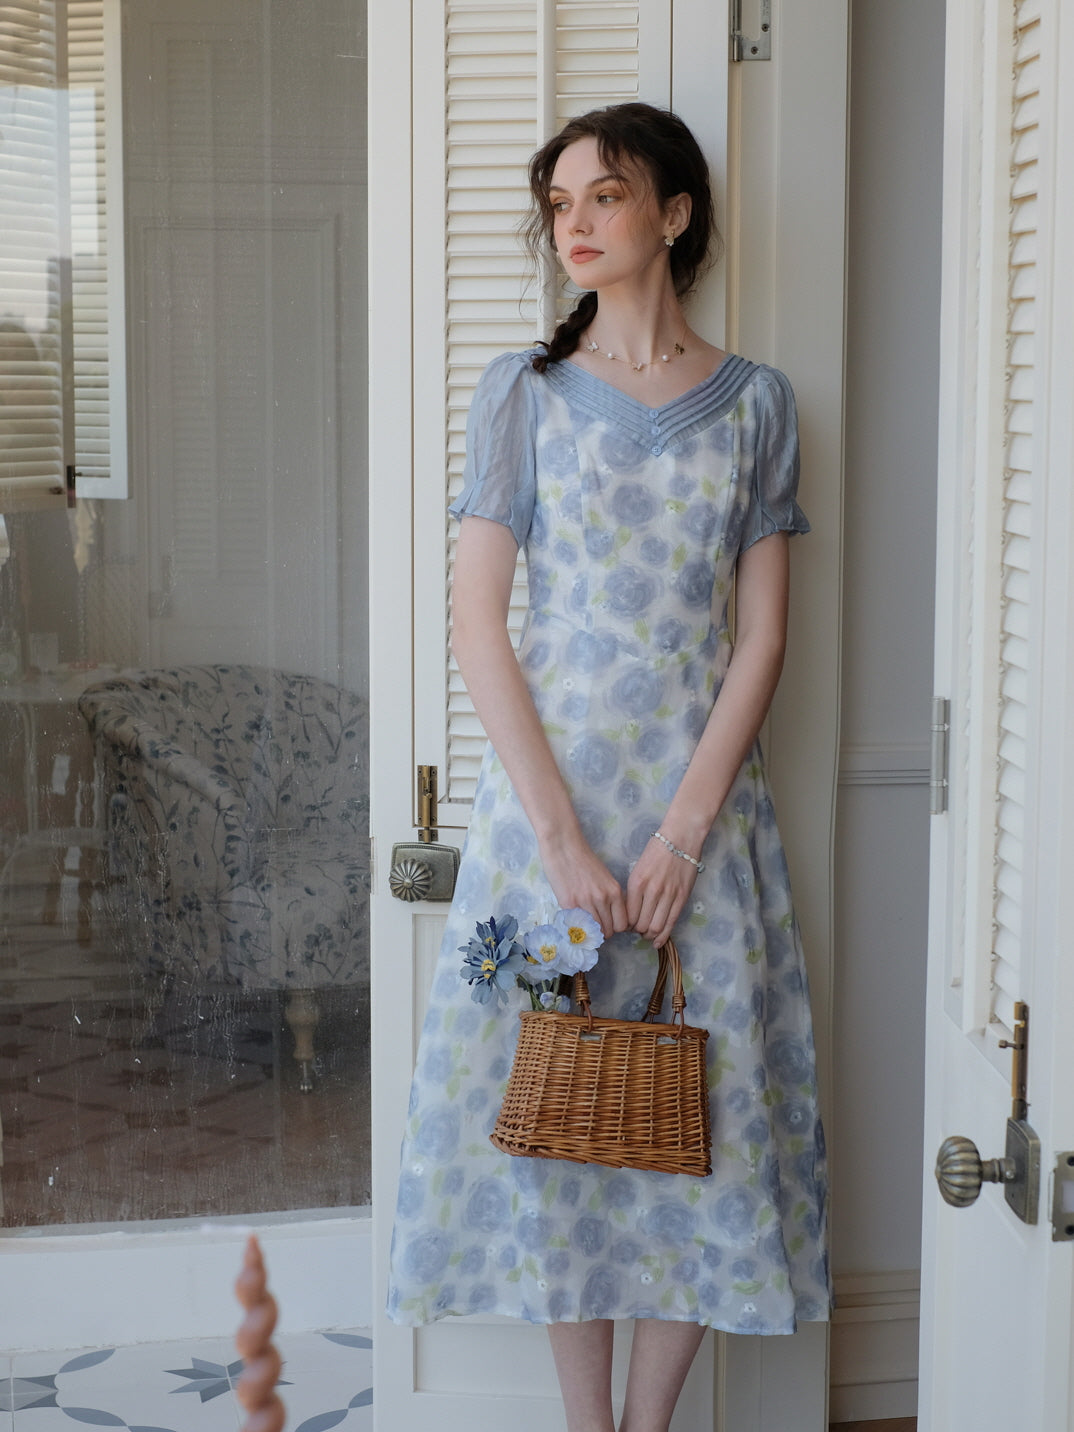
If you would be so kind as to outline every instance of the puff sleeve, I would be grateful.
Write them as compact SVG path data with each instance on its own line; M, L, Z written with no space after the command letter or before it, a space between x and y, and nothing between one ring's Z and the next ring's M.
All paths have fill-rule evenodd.
M792 534L809 532L810 525L796 500L799 477L799 450L795 399L789 382L783 373L774 368L762 367L759 374L752 482L739 551L743 551L763 537L782 531Z
M524 545L531 523L535 501L536 406L533 385L535 376L527 354L503 354L488 364L475 389L468 416L463 491L448 509L458 519L468 514L483 517L510 527L519 547Z

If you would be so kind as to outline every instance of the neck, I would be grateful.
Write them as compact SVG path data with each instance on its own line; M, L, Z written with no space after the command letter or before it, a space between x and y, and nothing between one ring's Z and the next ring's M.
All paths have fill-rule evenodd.
M613 356L628 362L637 370L682 355L688 331L688 323L675 296L658 305L617 302L607 292L599 296L597 310L583 338L583 344L592 351L599 351L606 357Z

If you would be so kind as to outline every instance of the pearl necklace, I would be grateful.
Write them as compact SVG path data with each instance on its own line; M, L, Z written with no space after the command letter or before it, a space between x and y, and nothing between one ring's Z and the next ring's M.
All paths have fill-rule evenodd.
M644 362L635 362L628 357L616 354L609 350L603 350L593 338L583 345L588 353L599 353L608 360L626 362L636 372L640 372L650 366L654 366L657 361L668 363L673 355L667 353L661 354L659 360L655 359ZM688 327L685 323L680 338L674 345L674 356L682 356L686 351L683 341Z

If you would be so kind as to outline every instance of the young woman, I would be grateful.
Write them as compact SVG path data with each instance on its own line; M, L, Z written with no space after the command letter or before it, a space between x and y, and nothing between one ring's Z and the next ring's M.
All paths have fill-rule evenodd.
M466 489L452 510L461 521L453 592L455 653L490 740L419 1053L403 1155L388 1312L410 1325L471 1311L512 1315L548 1324L570 1432L614 1432L610 1382L612 1319L636 1319L622 1432L664 1432L704 1328L775 1334L829 1314L824 1161L805 975L784 858L756 739L782 669L788 597L788 535L809 530L795 500L798 466L794 397L782 373L718 350L691 330L680 303L706 265L716 238L706 164L689 130L671 113L628 103L574 119L532 159L532 243L549 245L584 296L546 345L493 360L478 385L469 416ZM653 985L654 949L674 933L686 976L689 1022L708 1026L714 1173L706 1179L507 1157L487 1141L511 1061L522 997L477 1005L460 974L460 951L488 915L525 921L556 907L590 911L606 936L590 985L596 1013L637 1018ZM519 546L527 551L530 609L517 659L506 630L509 595ZM736 594L734 642L727 621L732 578Z

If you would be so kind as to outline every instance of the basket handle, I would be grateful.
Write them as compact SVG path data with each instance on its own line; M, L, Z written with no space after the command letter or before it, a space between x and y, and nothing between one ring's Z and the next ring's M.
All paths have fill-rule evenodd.
M658 950L659 964L653 991L648 1004L644 1018L646 1022L655 1022L661 1012L669 973L672 981L672 1021L679 1024L680 1030L684 1028L686 1000L684 992L681 961L674 940L669 938ZM579 972L573 978L573 997L592 1026L593 1015L587 980L584 972Z

